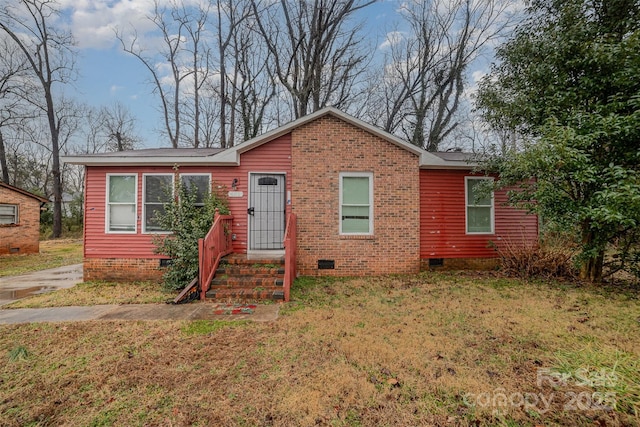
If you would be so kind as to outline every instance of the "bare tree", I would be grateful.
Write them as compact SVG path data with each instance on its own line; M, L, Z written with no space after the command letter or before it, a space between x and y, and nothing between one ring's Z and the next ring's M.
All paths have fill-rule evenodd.
M109 106L104 106L98 109L94 108L87 108L84 123L83 135L84 139L84 147L80 152L91 153L122 151L135 149L139 141L139 138L136 133L136 120L129 109L119 101Z
M11 130L7 128L18 126L30 115L25 113L24 103L22 99L24 85L22 83L28 70L28 64L22 53L18 48L13 41L3 37L0 41L0 168L2 171L2 175L0 179L4 182L9 183L9 167L8 169L5 141L5 134Z
M73 76L75 55L73 38L70 32L56 26L60 13L55 2L48 0L20 0L13 3L5 4L0 11L0 29L14 41L28 62L31 74L40 92L42 98L31 96L26 100L42 110L47 118L52 155L51 166L53 197L53 237L60 237L62 229L62 185L60 165L60 151L59 140L60 124L56 115L55 89L57 85L69 82Z
M192 101L184 103L191 113L185 122L190 123L192 130L190 135L192 147L198 148L201 143L201 117L203 110L201 99L203 87L210 74L210 63L211 53L206 38L206 30L208 22L211 3L206 2L195 9L190 9L183 5L179 8L175 8L172 14L175 21L184 28L189 43L184 46L188 59L188 66L191 80L190 88L186 89L187 95Z
M402 134L412 143L431 151L437 151L440 145L459 125L457 113L463 99L467 69L470 63L475 60L489 42L501 35L511 22L510 2L503 0L430 0L422 2L410 2L403 4L402 15L410 30L403 32L397 30L389 33L389 45L381 77L376 81L377 91L377 101L373 100L370 116L388 132ZM380 117L381 110L385 114Z
M239 101L239 84L241 80L240 69L243 59L238 57L238 35L246 29L246 20L253 19L252 0L226 0L217 2L215 35L217 52L218 68L218 79L211 82L211 89L216 93L219 100L219 130L220 146L224 148L232 146L236 143L236 120L237 105ZM252 40L253 45L257 40Z
M118 102L109 107L102 107L99 112L99 118L98 122L101 128L101 132L105 141L105 149L109 151L122 151L134 149L139 141L139 137L137 136L135 131L136 121L130 110L121 103Z
M235 109L240 116L239 128L241 129L243 140L248 140L258 135L262 130L265 123L265 117L269 106L276 94L276 81L271 71L273 62L269 50L262 44L255 42L255 35L250 22L245 25L238 26L234 34L232 45L235 62L233 83L236 95Z
M207 32L212 4L208 2L203 2L196 5L173 0L165 8L159 1L155 0L153 13L148 18L155 26L156 33L149 36L158 36L161 41L161 50L152 50L145 48L144 43L135 30L130 34L126 34L121 30L116 31L116 35L124 51L136 57L148 70L154 89L160 100L160 109L163 116L163 130L174 148L183 145L198 147L202 144L202 123L211 120L201 116L211 110L204 106L203 93L206 84L212 77L210 36ZM211 145L205 140L204 145ZM206 135L211 133L205 129Z
M200 107L201 111L199 128L201 133L201 146L208 148L220 145L220 130L219 123L220 117L219 113L220 103L211 84L212 79L208 79L203 86L203 95L200 99Z
M370 5L375 1L337 0L322 0L304 1L282 0L278 2L253 2L254 16L258 29L272 56L277 80L289 94L294 117L298 118L327 105L332 105L339 108L345 108L353 94L353 88L364 69L369 57L359 34L360 26L351 22L356 12Z
M168 18L168 13L166 8L160 6L158 1L154 0L154 12L148 18L160 33L163 43L163 51L148 53L141 44L135 28L130 35L125 36L120 29L116 31L116 36L120 42L124 51L136 57L150 73L154 88L160 99L164 125L164 130L173 148L178 148L181 136L180 99L182 82L190 73L183 70L179 59L182 51L184 23L179 23L173 27L174 21ZM161 74L162 69L156 66L157 62L156 57L159 53L170 67L170 74L171 86L166 85ZM173 7L179 8L174 2Z

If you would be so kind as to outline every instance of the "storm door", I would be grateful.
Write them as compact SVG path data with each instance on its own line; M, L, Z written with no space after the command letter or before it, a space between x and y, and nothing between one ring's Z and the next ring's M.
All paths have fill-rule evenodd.
M250 178L249 213L249 250L278 250L283 249L283 241L285 225L285 211L286 207L285 200L285 174L271 174L251 173Z

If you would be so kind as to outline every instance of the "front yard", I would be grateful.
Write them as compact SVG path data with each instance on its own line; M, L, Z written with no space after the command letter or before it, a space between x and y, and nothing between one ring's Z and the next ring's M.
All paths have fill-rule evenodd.
M82 239L57 239L55 240L45 240L40 242L40 253L23 255L8 255L0 256L0 277L18 275L40 270L82 263L83 252Z
M564 284L527 283L478 273L425 274L421 275L342 280L302 278L293 286L293 302L283 305L277 322L91 322L0 326L0 345L4 358L0 373L0 425L265 425L400 426L435 425L638 425L640 421L640 305L635 291L614 293Z

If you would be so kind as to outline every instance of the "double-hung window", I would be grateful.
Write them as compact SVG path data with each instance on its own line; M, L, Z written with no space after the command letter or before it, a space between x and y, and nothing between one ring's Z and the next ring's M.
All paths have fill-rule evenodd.
M211 178L210 174L181 174L180 177L181 183L187 194L195 193L195 201L194 205L197 207L204 207L206 197L211 193Z
M0 224L18 224L19 220L18 215L18 205L8 204L0 204Z
M107 203L106 226L107 232L124 233L136 233L136 221L137 175L123 175L109 174L107 177Z
M148 233L167 232L170 231L163 228L159 222L159 217L164 214L165 210L164 205L172 201L173 193L173 174L144 174L144 180L143 191L144 198L143 200L144 214L143 232Z
M373 234L373 175L370 173L340 173L340 234L347 235L369 235Z
M465 177L466 218L466 230L468 234L490 234L494 233L494 202L493 193L488 189L493 178L477 177Z

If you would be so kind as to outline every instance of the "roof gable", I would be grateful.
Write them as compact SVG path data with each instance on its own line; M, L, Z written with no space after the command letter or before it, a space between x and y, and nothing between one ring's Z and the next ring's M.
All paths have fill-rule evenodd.
M293 131L293 130L327 115L330 115L375 135L399 147L418 155L422 155L425 151L394 136L376 127L366 123L333 107L326 107L322 109L295 120L273 130L237 145L214 156L226 162L239 162L239 155L254 148Z
M326 107L258 136L227 149L159 149L137 150L122 152L68 156L61 158L66 163L101 166L144 165L171 165L178 164L185 165L236 166L240 164L240 155L290 132L299 127L325 116L330 115L376 136L396 146L419 156L421 168L461 168L468 169L473 166L466 162L448 160L426 151L399 138L381 129L356 118L333 107Z
M0 187L6 188L7 189L21 194L39 201L42 203L46 203L50 202L50 200L20 188L7 184L3 182L0 182Z

